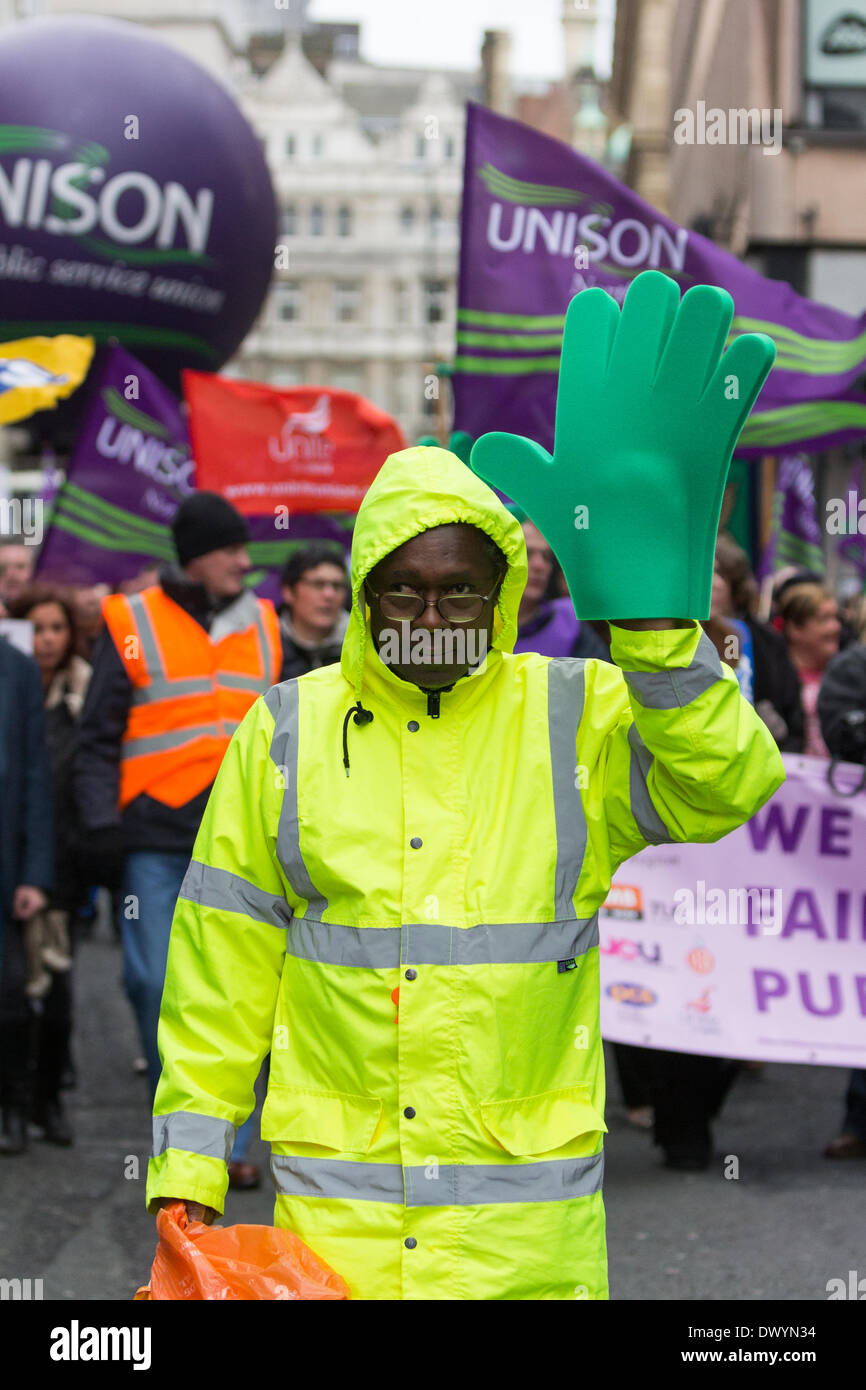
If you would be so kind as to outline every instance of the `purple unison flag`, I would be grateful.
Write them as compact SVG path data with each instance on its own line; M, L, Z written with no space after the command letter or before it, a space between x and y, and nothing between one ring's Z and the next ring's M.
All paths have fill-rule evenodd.
M37 566L38 578L69 584L108 583L113 588L138 576L143 569L177 560L168 524L181 500L195 491L195 470L185 420L178 400L156 376L120 346L104 349L93 380L91 396L68 467L66 480L57 496ZM252 539L248 549L255 571L250 577L268 598L279 595L275 572L297 546L312 538L334 540L345 550L350 545L352 520L331 515L277 517L272 514L249 518Z
M822 573L825 567L821 544L821 531L818 520L814 492L814 478L807 458L801 455L791 455L779 460L773 503L770 537L762 559L759 575L761 579L789 565L801 566Z
M475 437L495 429L525 435L552 450L559 355L565 312L570 299L585 288L599 285L621 302L632 278L645 269L658 269L675 279L683 291L698 283L717 285L732 294L736 310L728 342L744 331L759 331L773 338L779 355L741 436L737 453L748 457L790 449L823 449L866 436L866 314L858 319L799 296L787 284L763 277L705 238L671 221L591 160L566 145L523 124L468 103L457 324L457 354L454 365L455 427Z

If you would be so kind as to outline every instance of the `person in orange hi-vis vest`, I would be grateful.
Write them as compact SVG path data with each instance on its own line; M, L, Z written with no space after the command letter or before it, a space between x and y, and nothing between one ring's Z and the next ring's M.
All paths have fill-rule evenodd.
M251 566L246 547L250 534L244 518L220 495L200 491L184 500L170 524L179 563L161 570L158 584L131 596L112 594L103 603L105 626L94 652L92 678L82 715L75 773L76 795L97 881L121 888L120 927L124 957L124 985L136 1016L153 1097L161 1069L157 1043L157 1027L174 906L210 790L233 733L256 698L280 679L283 659L278 620L272 605L244 588L244 576Z

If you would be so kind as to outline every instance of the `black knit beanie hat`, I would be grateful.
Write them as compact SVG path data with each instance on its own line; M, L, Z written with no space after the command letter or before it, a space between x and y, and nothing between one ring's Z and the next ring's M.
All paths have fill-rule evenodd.
M251 537L247 522L225 498L218 494L209 492L196 492L181 503L171 522L171 529L181 568L198 557L224 547L247 543Z

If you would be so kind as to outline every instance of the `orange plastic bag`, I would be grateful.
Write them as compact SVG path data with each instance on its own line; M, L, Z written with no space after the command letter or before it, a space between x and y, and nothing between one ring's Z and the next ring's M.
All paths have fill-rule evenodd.
M136 1291L135 1300L346 1300L351 1296L345 1281L296 1236L283 1228L249 1225L210 1227L199 1221L189 1222L183 1202L174 1202L157 1213L158 1242L149 1285Z

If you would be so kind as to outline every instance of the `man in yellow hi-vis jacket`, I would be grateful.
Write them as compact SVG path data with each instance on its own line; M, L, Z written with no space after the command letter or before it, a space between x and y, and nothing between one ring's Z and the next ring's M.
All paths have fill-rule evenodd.
M359 510L352 551L352 611L340 662L276 686L255 704L231 742L211 796L174 917L159 1034L163 1071L156 1099L147 1199L151 1212L170 1197L222 1212L233 1132L252 1110L254 1081L269 1049L272 1063L261 1133L272 1144L277 1224L291 1229L347 1280L353 1297L379 1299L599 1299L608 1297L602 1192L604 1079L599 1013L598 911L619 863L650 843L717 840L751 816L784 779L775 743L695 620L625 619L611 629L613 664L512 653L527 563L521 527L477 475L445 450L417 447L388 458Z

